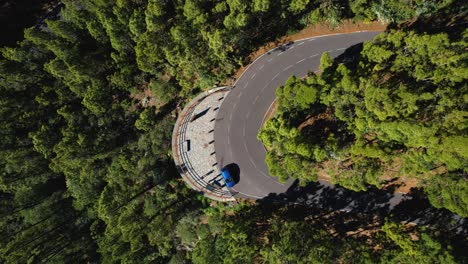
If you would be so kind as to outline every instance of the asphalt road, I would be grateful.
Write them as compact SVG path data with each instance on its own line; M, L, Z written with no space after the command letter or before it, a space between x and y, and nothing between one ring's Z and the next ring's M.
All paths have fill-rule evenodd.
M317 37L295 42L288 46L286 50L277 49L265 54L252 63L244 73L237 81L219 109L214 131L216 156L220 167L235 163L240 169L239 181L230 191L237 197L255 199L260 199L272 193L284 193L292 185L292 179L282 185L275 177L270 176L265 161L266 152L263 145L257 138L257 134L263 122L265 115L275 99L275 91L278 86L283 85L290 76L304 77L309 71L317 71L322 52L328 51L333 58L342 54L346 48L372 38L380 32L355 32L357 33L341 34Z

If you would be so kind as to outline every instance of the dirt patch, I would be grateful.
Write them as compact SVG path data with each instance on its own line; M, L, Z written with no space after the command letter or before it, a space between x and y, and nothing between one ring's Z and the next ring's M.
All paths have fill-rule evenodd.
M409 178L402 176L392 179L388 178L388 175L391 174L392 169L395 170L395 167L391 168L386 168L383 178L389 182L379 188L382 189L386 189L390 188L395 187L394 193L409 194L412 188L417 188L421 185L417 178ZM341 166L351 166L352 160L348 160L342 161L330 160L322 162L316 165L317 172L319 180L330 182L331 178L329 174L330 170L334 172L339 171ZM393 165L398 166L402 165L398 162Z
M130 94L130 98L138 101L141 106L143 107L147 107L156 106L156 100L154 96L152 91L149 88L149 83L140 88L140 90L138 93L134 93Z
M206 215L201 215L199 218L201 224L208 224L209 222L209 217Z
M266 122L272 118L275 114L277 110L278 106L277 99L275 99L272 104L271 104L264 117L262 125L262 129L265 126Z
M323 113L321 113L317 115L311 116L307 116L305 121L300 124L298 128L300 132L305 127L313 125L317 120L331 120L333 119L333 115L331 110L329 109L327 109L327 111Z
M236 79L238 79L245 70L250 63L263 54L272 49L282 44L289 42L311 37L331 34L344 33L349 33L359 31L383 31L386 29L387 25L377 21L368 23L361 22L357 22L350 20L344 20L338 27L334 28L328 23L323 23L309 26L303 29L296 33L282 37L274 41L268 43L264 45L254 52L249 55L246 66L240 67L234 75L234 77L226 81L226 85L232 85Z
M338 162L333 160L329 160L320 163L317 165L317 169L318 179L321 180L329 182L331 181L331 177L329 175L327 171L331 169L331 166L338 166Z
M399 187L395 189L395 192L398 193L408 194L412 188L415 188L419 186L419 181L415 178L406 179L402 178L398 178L396 182L395 180L395 185Z

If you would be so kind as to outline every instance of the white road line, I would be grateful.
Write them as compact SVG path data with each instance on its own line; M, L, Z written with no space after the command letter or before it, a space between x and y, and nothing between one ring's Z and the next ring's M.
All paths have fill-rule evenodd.
M268 61L269 62L270 62L274 59L271 58L266 60Z
M250 155L249 154L249 159L250 161L254 166L258 171L258 167L257 166Z
M270 111L271 107L273 106L277 99L276 96L275 98L272 103L271 103L269 107L264 115L263 119L262 120L261 126L263 126L263 125L265 121L266 117Z
M340 33L330 34L312 37L304 38L296 41L304 41L309 40L307 41L312 41L318 38L329 37L341 35L352 34L364 32L371 32L380 33L383 31L368 31L364 30L366 31L361 31L346 33ZM236 86L237 82L242 79L243 75L247 72L251 66L255 64L256 61L269 54L278 48L277 47L270 49L270 50L256 58L253 62L248 65L239 78L237 78L236 83L235 81L234 86ZM270 61L272 60L267 60Z
M256 75L256 73L254 73L251 78L252 80Z
M273 80L279 76L279 73L278 73L271 79Z
M303 42L298 43L300 44L296 44L299 46L303 45L305 43Z
M294 66L290 65L286 67L282 70L285 71L291 68L292 67Z
M309 58L312 58L318 56L320 54L316 54L309 56Z
M295 63L298 64L306 60L304 59L300 60Z
M263 69L264 65L263 63L259 68L259 70Z
M338 49L336 50L338 51L347 49L345 48L340 48Z
M251 111L249 111L246 115L246 119L248 119L250 115Z
M265 198L263 197L256 196L254 195L250 195L239 191L232 187L231 188L231 189L238 193L239 193L246 196L255 198L260 199Z
M281 52L276 55L279 56L283 54L285 52Z
M263 171L259 170L261 174L270 179L274 179L272 177L264 173ZM281 185L284 186L285 186L283 183L274 181L276 182L276 183Z
M253 103L253 104L257 104L256 103L258 100L260 96L261 95L257 95Z

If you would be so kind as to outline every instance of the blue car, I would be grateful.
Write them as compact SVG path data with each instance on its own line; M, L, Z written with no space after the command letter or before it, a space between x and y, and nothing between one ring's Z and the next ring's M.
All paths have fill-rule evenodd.
M221 173L223 177L227 187L233 187L235 183L232 177L231 176L231 175L227 168L223 168L221 171Z

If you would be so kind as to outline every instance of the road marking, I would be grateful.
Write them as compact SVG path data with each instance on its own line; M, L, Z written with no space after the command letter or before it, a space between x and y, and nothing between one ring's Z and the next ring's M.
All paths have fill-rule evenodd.
M291 68L292 67L294 66L290 65L286 67L282 70L285 71Z
M231 189L238 193L246 196L255 198L260 199L265 198L263 197L256 196L254 195L250 195L239 191L232 187L231 188Z
M262 70L264 66L264 64L262 64L259 68L259 70Z
M285 52L280 52L280 53L276 55L279 56L283 54Z
M251 111L249 111L246 116L246 119L248 119L250 115Z
M257 166L250 155L249 154L249 159L250 161L254 166L257 170L259 170Z
M345 48L340 48L338 49L336 50L338 51L347 49Z
M268 174L266 170L264 174L263 171L259 171L261 172L256 175L261 174L268 178L273 179L272 177L266 176L264 175ZM252 69L255 67L259 67L253 64L252 62L247 68L245 72L248 73L249 71L249 67L253 65ZM270 58L264 58L268 60L268 62L272 62L272 61L274 58L271 53ZM245 78L245 80L242 80L242 75L240 76L236 82L240 80L243 81L247 81L248 79L249 78ZM304 42L307 41L314 41L316 37L314 38L312 38L303 40ZM270 83L279 76L280 73L277 73L270 82ZM244 195L250 197L256 197L252 195L247 194L243 194ZM321 54L316 54L309 57L312 58L317 56ZM342 35L340 34L332 34L331 36ZM249 84L245 84L244 88L246 88L248 85ZM277 54L277 56L280 56L283 52L279 53L281 54ZM232 149L230 147L229 151L232 153ZM246 150L248 151L247 146L245 145ZM257 198L261 198L263 197L256 196ZM250 112L246 114L248 115L251 113ZM234 112L236 109L237 108L234 108ZM239 194L241 194L243 193L239 192ZM325 36L320 36L323 37L327 37ZM256 59L256 60L260 58L261 56L260 57ZM232 190L235 190L233 187ZM228 142L230 139L229 137ZM244 144L247 144L245 143L244 141ZM263 54L266 55L268 54ZM236 107L237 103L235 106ZM229 126L228 129L230 128ZM259 194L262 195L264 194Z
M254 73L251 78L252 80L256 75L256 73Z
M304 42L301 42L297 45L300 46L304 44Z
M258 100L260 96L261 95L257 95L253 103L255 105Z
M353 34L363 32L379 33L383 31L371 31L363 30L365 31L361 31L346 33L341 33L329 34L318 36L306 38L304 38L296 41L306 41L304 40L312 41L318 38L330 37L342 35ZM236 81L234 84L235 87L240 79L241 80L244 74L244 73L248 72L249 68L258 60L262 58L267 55L272 54L270 53L277 49L277 47L271 49L265 53L256 58L253 62L249 64L245 70L241 75ZM270 61L271 61L271 59L267 60Z
M300 60L295 63L298 64L306 60L304 59Z
M272 102L264 115L263 119L262 120L261 126L260 128L262 127L265 121L266 117L269 112L271 108L274 104L276 102L277 98L275 98L273 102Z

